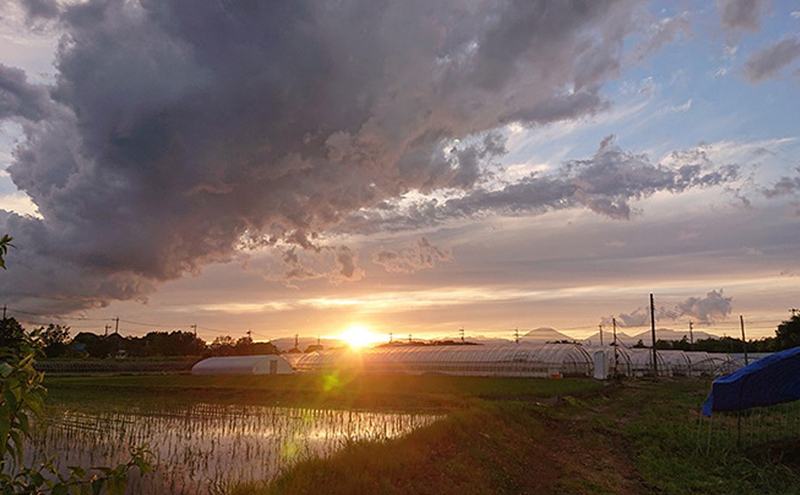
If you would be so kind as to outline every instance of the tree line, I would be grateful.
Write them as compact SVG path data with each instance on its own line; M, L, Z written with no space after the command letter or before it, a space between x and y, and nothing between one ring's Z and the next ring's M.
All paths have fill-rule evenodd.
M27 335L34 333L47 358L80 358L139 357L222 356L278 354L278 350L273 344L265 342L255 342L248 336L235 339L229 336L219 336L210 345L193 333L179 330L169 331L152 331L140 337L132 336L123 336L117 333L101 335L90 332L81 332L72 337L70 327L52 323L29 332L14 318L0 319L0 347L15 347L24 342Z
M747 352L751 353L766 352L776 352L795 347L800 346L800 315L794 315L788 320L784 321L776 327L775 336L758 339L747 340L746 344ZM661 350L701 351L723 353L743 353L745 346L741 338L729 337L711 338L695 340L692 344L685 335L681 340L657 340L656 347ZM632 347L637 348L648 347L640 340Z

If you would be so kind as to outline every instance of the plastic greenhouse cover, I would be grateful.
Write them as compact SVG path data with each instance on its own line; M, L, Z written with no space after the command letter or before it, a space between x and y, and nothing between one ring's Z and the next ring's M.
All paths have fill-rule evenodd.
M710 417L712 412L733 411L794 401L800 399L800 347L796 347L763 358L727 376L714 380L711 392L705 402L702 411L703 415Z

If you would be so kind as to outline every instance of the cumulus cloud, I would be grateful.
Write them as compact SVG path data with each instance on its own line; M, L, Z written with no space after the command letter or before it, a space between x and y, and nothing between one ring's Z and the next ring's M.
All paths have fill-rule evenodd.
M790 195L800 192L800 167L795 168L799 176L793 177L783 176L772 187L761 189L764 196L768 198L772 198Z
M285 270L280 278L276 273L269 272L265 273L266 278L282 282L290 286L294 286L295 282L316 279L326 279L332 282L352 281L359 280L363 277L364 273L358 264L358 253L346 246L322 246L316 251L299 253L296 246L289 247L283 250L281 258L285 266ZM303 258L312 258L313 263L303 262Z
M367 233L384 230L412 230L434 226L454 219L473 218L488 214L517 215L541 214L553 210L581 207L610 218L620 220L629 219L633 213L630 202L663 191L677 193L693 188L709 187L728 183L738 178L738 167L734 165L714 166L702 151L694 150L674 153L671 158L672 166L651 163L646 156L623 150L613 142L613 135L601 141L597 154L587 159L568 161L549 174L535 173L497 189L477 187L461 195L444 200L437 198L425 198L399 208L387 207L360 211L341 225L342 231Z
M792 63L796 59L800 56L800 42L795 36L788 36L773 44L751 54L746 61L744 65L744 69L745 75L750 82L755 84L767 79L778 76L781 70Z
M329 230L359 210L377 208L411 191L473 190L484 169L504 148L492 132L509 122L534 126L590 114L609 105L599 91L605 81L617 75L626 38L637 29L632 19L641 3L637 0L582 2L495 0L469 3L446 0L311 2L196 2L184 0L92 1L60 4L26 0L28 15L50 19L64 35L56 58L57 76L51 86L31 85L17 69L1 68L0 116L21 121L26 136L7 171L15 184L32 198L43 218L36 219L5 212L0 215L0 231L14 235L20 249L0 289L4 301L33 297L50 301L66 310L90 307L116 299L144 298L158 283L230 258L245 239L260 239L264 245L303 245L296 240ZM340 276L354 278L359 273L352 251L330 246ZM596 197L596 209L619 208ZM296 266L297 279L309 275ZM469 211L469 198L458 209Z
M746 32L753 33L758 32L761 28L761 16L764 10L771 5L771 0L718 0L717 4L720 11L721 19L723 27L734 32Z
M20 0L19 3L25 12L28 22L34 22L38 20L52 20L58 17L60 10L58 4L55 0Z
M453 260L452 251L448 248L441 248L434 245L425 237L421 237L413 246L400 250L382 249L374 253L372 257L373 263L381 266L387 271L401 273L411 273L423 269L431 268L435 267L437 263L446 262L450 262Z
M656 320L676 320L683 317L688 317L701 324L710 324L727 318L732 313L732 297L726 297L722 289L718 291L712 290L703 297L691 297L674 305L666 306L660 304L656 298L655 312ZM650 322L650 307L642 306L629 313L621 313L615 317L619 326L626 327L635 327L648 326ZM612 316L601 318L601 322L605 325L611 324Z
M694 318L699 322L704 323L712 323L726 318L731 314L732 308L732 297L725 297L721 288L719 291L712 291L707 293L705 297L691 297L677 304L678 312L672 315L676 318L682 316L686 316Z
M46 117L51 103L47 90L42 87L29 84L25 72L21 70L0 64L0 120L7 119L38 121Z

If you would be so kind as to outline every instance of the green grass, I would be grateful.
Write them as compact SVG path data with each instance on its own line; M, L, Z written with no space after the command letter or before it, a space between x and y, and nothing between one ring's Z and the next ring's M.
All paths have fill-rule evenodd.
M370 408L394 409L465 408L474 400L489 399L527 401L564 395L589 392L603 387L598 382L586 379L541 379L469 377L427 374L419 376L392 374L387 375L333 373L329 374L244 376L151 375L68 377L47 376L45 383L55 400L78 395L89 399L106 397L121 399L144 395L154 398L163 397L173 401L179 398L247 402Z
M122 400L220 400L268 402L286 404L424 410L437 407L449 412L445 418L402 438L381 442L357 442L328 458L301 460L268 485L241 485L232 492L236 495L295 494L394 494L565 493L581 495L648 493L675 494L800 494L800 474L785 464L734 449L713 447L707 454L703 440L698 441L698 412L709 388L709 380L631 380L607 388L591 380L551 380L459 377L440 375L341 375L337 374L247 377L169 375L161 376L51 377L45 382L55 397L118 398Z
M800 493L800 475L783 464L751 458L746 451L712 445L709 449L703 435L708 429L698 430L699 409L709 390L709 382L699 380L628 381L621 389L607 396L576 401L556 413L561 417L582 420L581 432L595 432L596 439L610 442L617 438L622 439L642 484L654 492L666 494L717 494L721 495L746 494L783 494ZM735 435L734 429L723 434Z
M325 492L333 494L358 493L454 493L565 493L582 495L646 493L681 494L800 494L800 474L783 464L749 457L746 451L713 448L707 454L697 436L698 411L710 384L702 380L661 380L657 382L630 381L596 394L580 397L567 397L556 405L545 406L529 402L479 400L439 422L403 438L381 443L359 443L328 458L302 461L267 486L243 486L232 492L236 495L309 494Z
M402 494L447 495L547 493L554 487L558 476L554 462L545 460L541 440L545 434L543 426L531 412L535 405L513 406L495 404L469 410L454 412L445 419L393 441L354 444L326 459L310 459L298 463L267 486L243 485L233 490L231 495L277 494L312 494L343 495Z

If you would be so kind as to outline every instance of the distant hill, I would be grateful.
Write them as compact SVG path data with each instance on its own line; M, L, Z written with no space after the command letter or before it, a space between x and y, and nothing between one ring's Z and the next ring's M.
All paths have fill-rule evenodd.
M651 341L651 333L648 329L639 333L632 335L628 335L623 332L617 331L617 340L622 344L630 346L635 344L641 339L645 345L650 345ZM657 340L672 340L677 341L681 340L684 336L689 339L689 331L677 331L666 328L660 328L656 330L656 336ZM717 336L701 331L693 331L695 341L703 339L714 338L718 338ZM582 342L592 345L600 345L599 331L595 333ZM612 331L604 331L604 343L610 343L612 340Z
M535 342L539 343L561 341L574 341L575 339L550 327L540 327L526 333L520 337L520 342Z
M639 337L632 336L618 330L617 333L617 341L622 344L629 346L637 343ZM600 333L598 332L583 340L583 342L589 345L600 345ZM610 344L613 340L613 331L603 331L603 340L604 344Z

